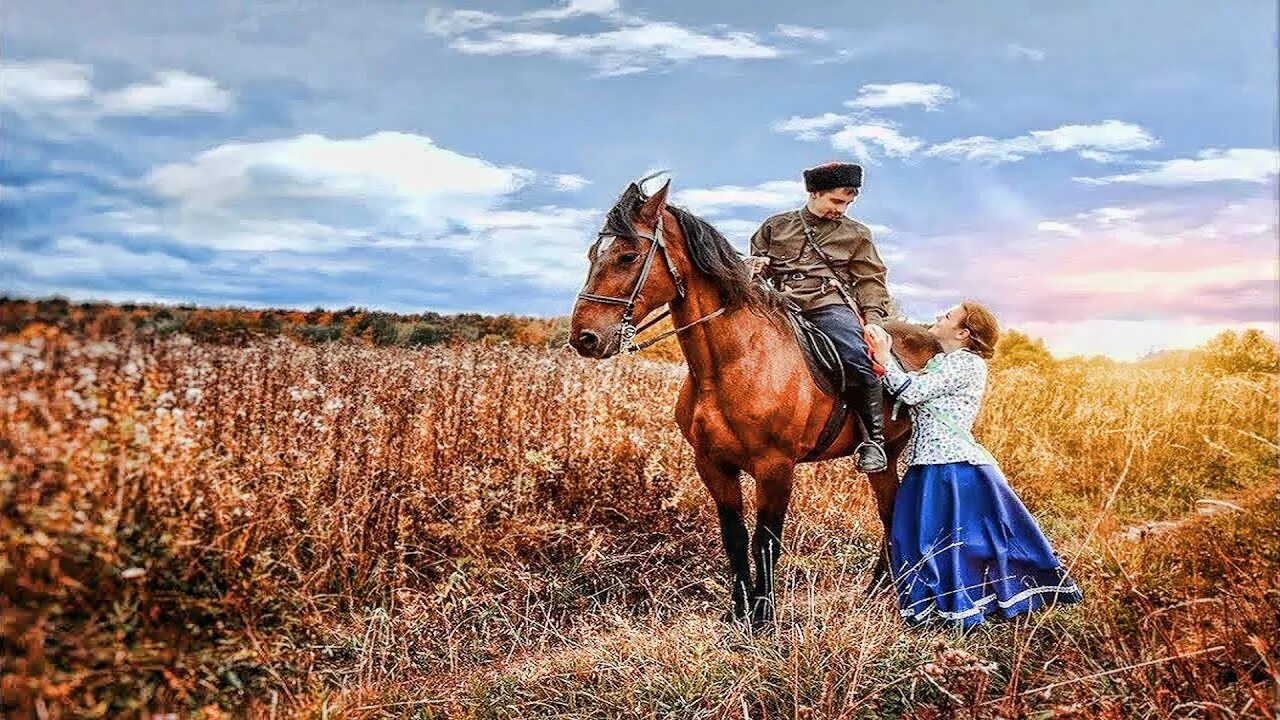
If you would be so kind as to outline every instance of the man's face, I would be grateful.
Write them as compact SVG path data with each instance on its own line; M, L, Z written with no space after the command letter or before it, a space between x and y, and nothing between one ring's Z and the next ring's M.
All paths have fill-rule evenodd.
M810 209L814 214L827 219L838 219L843 216L849 206L858 195L858 190L851 188L838 188L833 190L811 193Z

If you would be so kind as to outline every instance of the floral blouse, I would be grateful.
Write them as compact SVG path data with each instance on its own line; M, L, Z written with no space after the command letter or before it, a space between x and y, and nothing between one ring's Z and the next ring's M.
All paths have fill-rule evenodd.
M895 395L894 416L903 404L910 406L914 433L904 455L908 464L940 464L956 462L968 462L976 465L996 464L990 454L974 440L971 432L986 384L987 368L984 359L962 348L949 352L935 355L922 371L906 372L895 362L888 362L883 380L889 391Z

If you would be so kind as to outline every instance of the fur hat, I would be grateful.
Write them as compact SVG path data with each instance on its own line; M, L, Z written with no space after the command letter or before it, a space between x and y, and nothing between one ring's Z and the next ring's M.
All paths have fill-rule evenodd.
M862 183L862 168L859 164L831 162L826 164L804 170L803 175L807 192L820 192L843 187L849 187L860 188Z

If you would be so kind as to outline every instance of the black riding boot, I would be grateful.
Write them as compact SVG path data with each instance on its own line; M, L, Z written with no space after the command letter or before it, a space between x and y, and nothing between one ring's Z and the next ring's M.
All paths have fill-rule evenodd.
M887 469L888 461L885 449L883 404L884 398L883 387L878 381L869 385L853 388L848 395L852 407L858 415L866 432L867 436L857 449L857 466L860 471L866 473L877 473Z

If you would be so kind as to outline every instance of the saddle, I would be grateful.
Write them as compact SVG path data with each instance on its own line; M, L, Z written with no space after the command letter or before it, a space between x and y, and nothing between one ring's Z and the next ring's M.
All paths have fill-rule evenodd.
M848 402L842 391L845 386L845 370L832 340L827 334L801 314L798 308L793 305L787 309L786 315L792 326L813 380L824 393L834 397L835 401L814 448L801 458L801 462L816 459L835 440L843 426L849 413Z
M839 398L845 383L845 372L834 343L829 336L816 325L804 317L796 307L790 306L786 313L805 357L806 363L815 382L824 393Z
M821 455L831 444L839 434L849 414L848 398L844 392L846 373L832 340L825 332L804 317L795 303L788 303L786 315L792 327L813 380L822 392L833 397L835 402L815 445L800 461L810 461ZM904 361L896 344L891 352L899 366L908 369L919 369L912 364ZM895 395L886 390L886 396L891 400L895 399ZM910 345L912 338L898 338ZM865 431L858 422L859 428L865 436Z

